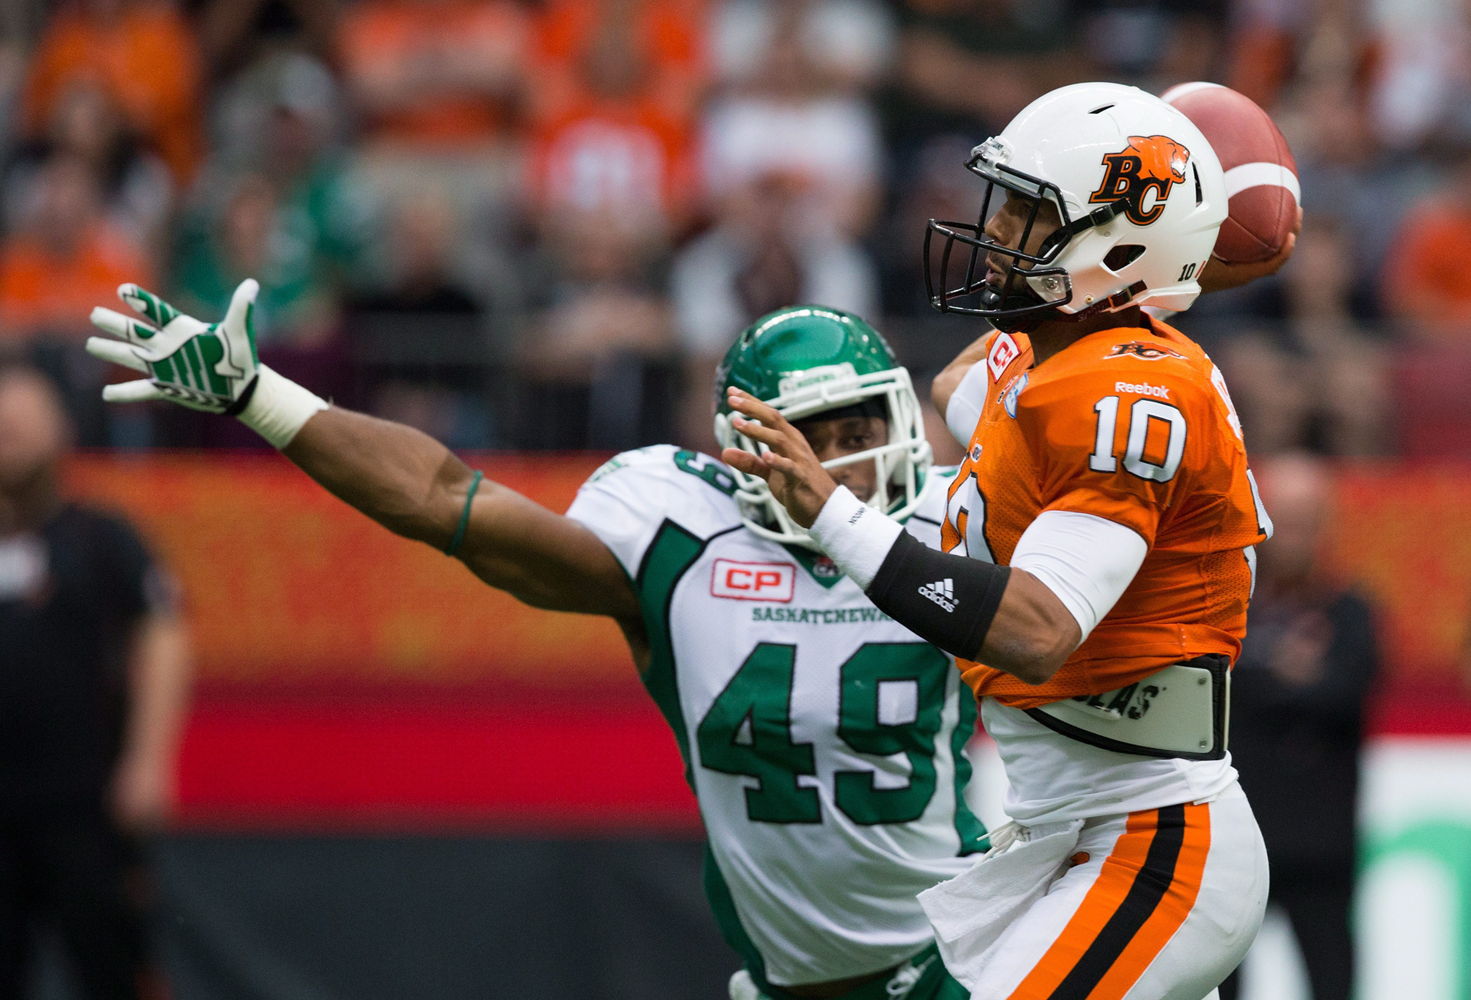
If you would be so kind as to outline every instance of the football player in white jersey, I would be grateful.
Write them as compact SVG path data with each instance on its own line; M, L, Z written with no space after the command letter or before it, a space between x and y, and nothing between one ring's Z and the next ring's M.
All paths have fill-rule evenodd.
M646 687L677 737L708 835L707 889L717 921L746 966L731 982L732 997L949 1000L966 994L944 969L915 894L963 871L986 837L964 798L975 706L951 659L875 609L774 502L763 479L736 473L711 457L664 444L621 454L593 473L564 517L470 469L440 444L416 430L333 406L257 362L250 322L256 283L246 281L219 325L205 325L133 285L119 291L138 316L95 309L92 322L120 340L92 338L90 351L148 376L104 391L113 402L168 399L197 409L240 416L325 488L395 532L453 554L487 583L537 607L611 616L620 624ZM948 478L933 470L910 380L877 332L857 317L814 305L773 312L743 332L718 370L716 434L724 444L738 444L724 399L732 386L767 401L799 427L832 475L931 546L937 546Z

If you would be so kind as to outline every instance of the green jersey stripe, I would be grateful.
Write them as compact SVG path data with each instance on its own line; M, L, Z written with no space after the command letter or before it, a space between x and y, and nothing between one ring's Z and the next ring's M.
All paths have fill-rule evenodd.
M686 766L686 779L691 785L689 739L680 705L670 619L670 607L676 587L682 577L714 539L743 527L738 525L702 539L667 518L660 526L646 552L636 576L635 585L651 650L649 665L641 678L646 689L673 731Z
M954 681L959 687L957 699L959 719L952 735L953 778L955 803L954 824L960 840L960 854L965 855L983 852L990 849L989 835L985 825L971 809L965 797L965 792L972 775L972 765L964 750L976 728L978 709L974 696L956 671Z

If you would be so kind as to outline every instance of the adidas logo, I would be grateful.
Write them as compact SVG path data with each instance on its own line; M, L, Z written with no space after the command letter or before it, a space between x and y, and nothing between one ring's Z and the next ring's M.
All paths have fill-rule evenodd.
M918 593L939 606L947 612L953 612L957 604L954 595L953 578L946 578L917 588Z

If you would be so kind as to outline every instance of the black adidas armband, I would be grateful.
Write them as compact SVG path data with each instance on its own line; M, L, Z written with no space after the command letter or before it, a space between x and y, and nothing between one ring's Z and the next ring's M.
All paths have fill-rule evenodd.
M996 613L1010 575L1010 568L932 549L909 534L901 533L890 549L866 593L879 609L924 639L946 651L966 659L976 658Z

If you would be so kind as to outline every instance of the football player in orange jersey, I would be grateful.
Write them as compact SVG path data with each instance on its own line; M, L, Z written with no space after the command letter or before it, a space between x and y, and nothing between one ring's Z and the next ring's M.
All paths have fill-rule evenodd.
M1220 162L1198 129L1167 103L1128 86L1083 83L1046 94L973 152L968 168L987 182L986 200L975 224L931 222L926 281L936 308L983 317L993 328L937 380L935 399L968 452L949 494L942 553L908 541L898 526L836 485L777 412L741 392L729 395L750 448L724 450L728 464L766 479L775 495L880 609L958 658L1009 776L1010 831L969 871L921 895L948 968L980 1000L1201 1000L1239 963L1260 924L1267 888L1266 852L1226 750L1230 666L1241 649L1257 545L1272 531L1248 469L1240 428L1220 373L1197 344L1143 310L1185 310L1194 299L1228 204Z

